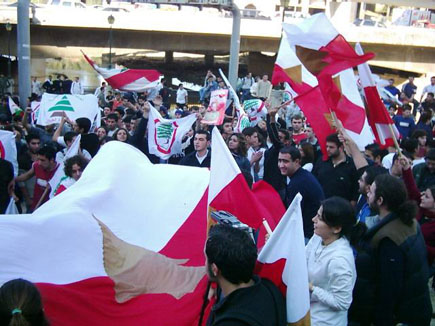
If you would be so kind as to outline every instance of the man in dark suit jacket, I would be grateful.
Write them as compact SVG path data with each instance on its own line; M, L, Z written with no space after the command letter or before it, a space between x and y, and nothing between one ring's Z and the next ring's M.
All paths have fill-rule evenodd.
M210 168L211 160L211 151L207 150L210 145L210 133L204 130L200 130L195 133L194 139L194 145L195 151L189 154L180 160L179 164L188 166L205 167Z
M278 165L282 175L287 177L287 185L281 192L281 197L286 207L290 205L297 193L301 194L303 198L301 204L304 229L304 235L306 240L312 237L313 233L313 223L312 219L316 214L321 205L321 201L325 198L323 190L320 184L312 174L301 167L301 155L299 150L291 146L280 149L278 160Z

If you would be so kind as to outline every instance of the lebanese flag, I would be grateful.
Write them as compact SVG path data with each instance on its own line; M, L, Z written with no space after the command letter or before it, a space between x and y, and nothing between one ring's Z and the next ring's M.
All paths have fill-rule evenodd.
M215 127L212 132L211 158L210 175L210 183L208 196L209 210L224 210L237 217L241 222L246 224L255 229L260 228L259 240L257 245L260 247L264 244L264 239L265 231L262 223L265 218L273 229L277 224L277 220L283 215L279 214L284 211L284 206L278 194L272 187L258 186L258 198L250 189L240 169L217 128ZM269 211L268 206L276 206ZM260 198L268 204L263 205Z
M117 89L122 91L137 92L143 92L151 88L158 86L160 76L160 72L156 70L132 69L125 69L127 68L120 69L116 68L110 69L100 67L93 61L82 51L82 53L89 64L110 84L113 89Z
M286 296L287 316L287 321L289 325L310 325L310 304L309 285L303 228L302 216L300 203L302 199L301 195L297 194L276 228L259 254L256 269L260 276L268 278L276 284Z
M374 57L374 54L370 53L362 55L358 55L355 51L339 32L335 28L324 13L320 13L312 16L295 25L289 24L283 24L283 28L288 40L289 44L295 48L295 54L308 71L315 76L326 75L331 76L339 72L367 61Z
M207 191L210 172L206 169L172 165L154 165L136 148L120 142L108 142L88 165L80 179L68 189L41 206L36 212L30 215L6 215L0 217L0 285L12 279L23 278L35 283L41 292L45 311L52 326L94 325L98 326L177 325L188 326L197 325L207 284L203 249L206 238L207 220Z
M334 132L333 120L331 111L334 111L338 119L342 122L343 126L358 146L360 150L364 150L365 146L373 142L374 138L366 117L364 106L357 88L354 74L352 69L346 69L333 78L329 77L333 82L335 89L339 90L340 95L335 107L332 110L330 104L324 99L329 95L324 93L320 90L318 79L311 73L305 67L296 55L294 48L289 43L285 37L283 37L280 46L276 61L272 78L273 83L285 82L289 83L289 91L313 128L315 134L319 141L325 158L326 136Z
M0 130L0 158L9 161L12 165L14 169L14 176L16 177L18 174L17 147L16 149L15 139L15 135L13 132L9 131Z
M370 66L366 63L358 65L358 71L362 87L363 87L366 101L367 112L368 120L378 143L385 146L394 146L393 135L398 139L400 138L400 134L386 109L386 108L382 101L378 92L376 84L371 73ZM360 44L356 43L356 52L362 54L363 50Z

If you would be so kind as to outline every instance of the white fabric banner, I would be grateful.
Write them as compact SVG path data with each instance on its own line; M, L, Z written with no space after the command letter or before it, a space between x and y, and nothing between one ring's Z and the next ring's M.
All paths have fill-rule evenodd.
M162 118L159 112L150 105L150 110L148 124L148 140L149 152L163 159L167 159L173 155L182 153L182 138L189 130L197 119L197 117L193 114L180 119L166 119Z
M95 118L101 113L98 104L98 100L96 96L90 94L84 95L69 95L65 94L61 95L45 93L44 92L40 105L38 120L38 124L43 126L55 123L60 123L62 117L65 113L69 118L73 120L84 117L88 118L92 122L96 121L97 128L100 126L100 120Z

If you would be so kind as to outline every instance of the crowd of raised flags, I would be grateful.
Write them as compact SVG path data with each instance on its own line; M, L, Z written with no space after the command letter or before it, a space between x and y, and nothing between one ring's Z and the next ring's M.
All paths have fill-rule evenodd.
M14 278L24 278L36 284L42 294L45 311L52 325L197 325L207 289L203 250L212 211L224 210L234 215L242 222L259 231L258 240L259 253L257 271L261 275L273 279L287 297L287 323L309 324L310 303L301 209L301 195L296 197L286 212L278 193L267 183L260 181L250 188L217 127L211 127L211 170L167 164L154 164L138 149L119 141L110 142L104 145L90 162L81 178L58 196L53 195L65 176L62 161L48 183L50 200L30 214L0 216L0 285ZM393 146L400 136L380 97L367 62L374 54L364 54L360 44L354 50L335 29L324 14L314 16L298 25L283 24L284 31L272 77L273 84L286 83L286 89L313 129L323 153L326 157L326 137L342 126L360 149L375 142L383 146ZM264 119L269 105L260 99L250 99L241 104L236 93L221 70L221 76L228 89L211 92L212 104L201 112L176 119L170 118L157 101L149 104L145 137L148 154L156 155L163 163L175 155L183 154L186 137L193 124L222 125L227 108L221 106L229 96L233 99L234 131L240 132ZM40 102L31 102L30 124L45 126L59 122L65 115L72 120L85 117L91 121L91 132L97 132L102 120L111 118L100 110L97 97L93 95L64 95L44 93ZM159 87L159 72L152 70L102 68L84 54L89 64L116 90L127 92L142 92ZM11 162L17 176L18 166L14 132L0 131L0 157ZM80 134L65 153L65 160L80 153ZM9 96L9 108L13 116L20 115L21 110ZM357 66L364 99L360 95L353 70ZM268 241L264 241L269 226L273 231Z

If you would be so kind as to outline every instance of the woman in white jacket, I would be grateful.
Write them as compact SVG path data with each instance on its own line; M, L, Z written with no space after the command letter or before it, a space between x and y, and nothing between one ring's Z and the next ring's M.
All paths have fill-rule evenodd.
M306 250L310 288L310 296L311 306L310 313L312 326L325 325L343 326L347 325L347 313L352 301L352 292L356 279L356 272L353 252L348 239L355 225L355 219L352 206L344 198L332 197L323 202L316 215L313 219L314 225L314 234L307 245Z

